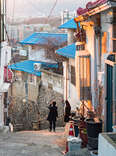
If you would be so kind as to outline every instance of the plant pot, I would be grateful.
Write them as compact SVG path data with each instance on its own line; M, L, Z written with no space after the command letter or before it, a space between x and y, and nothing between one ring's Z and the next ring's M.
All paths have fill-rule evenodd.
M87 133L88 137L97 138L98 138L99 133L103 132L102 131L102 122L100 119L99 122L96 122L92 119L87 119L86 122L87 129Z
M98 152L93 151L89 152L91 153L91 156L98 156Z
M32 122L33 131L34 130L38 130L38 122Z

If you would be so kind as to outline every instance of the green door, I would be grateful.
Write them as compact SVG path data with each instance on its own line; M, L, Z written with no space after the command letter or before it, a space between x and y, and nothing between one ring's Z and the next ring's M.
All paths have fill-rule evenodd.
M112 117L113 113L113 109L112 111L113 105L113 100L112 102L113 95L113 91L112 93L113 88L112 84L113 76L113 67L107 64L107 82L106 83L107 87L106 90L107 88L106 93L106 128L107 132L111 132L112 131L113 119Z

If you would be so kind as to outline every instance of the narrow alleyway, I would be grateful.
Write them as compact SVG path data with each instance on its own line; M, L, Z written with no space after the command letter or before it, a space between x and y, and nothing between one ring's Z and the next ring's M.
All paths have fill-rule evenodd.
M57 128L55 133L53 132L48 132L48 130L36 131L25 131L14 133L1 134L0 137L0 156L61 156L63 155L62 152L64 150L65 146L65 142L64 129L62 128Z

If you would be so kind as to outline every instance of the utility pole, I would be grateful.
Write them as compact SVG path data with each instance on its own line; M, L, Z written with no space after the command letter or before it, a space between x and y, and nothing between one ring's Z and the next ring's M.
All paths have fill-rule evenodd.
M0 0L0 66L1 64L1 23L2 19L1 6L2 5L1 2L2 0Z

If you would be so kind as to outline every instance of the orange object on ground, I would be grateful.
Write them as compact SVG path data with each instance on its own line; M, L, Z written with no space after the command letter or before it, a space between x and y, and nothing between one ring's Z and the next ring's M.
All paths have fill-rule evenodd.
M72 124L71 123L69 130L69 136L74 136L74 128Z

